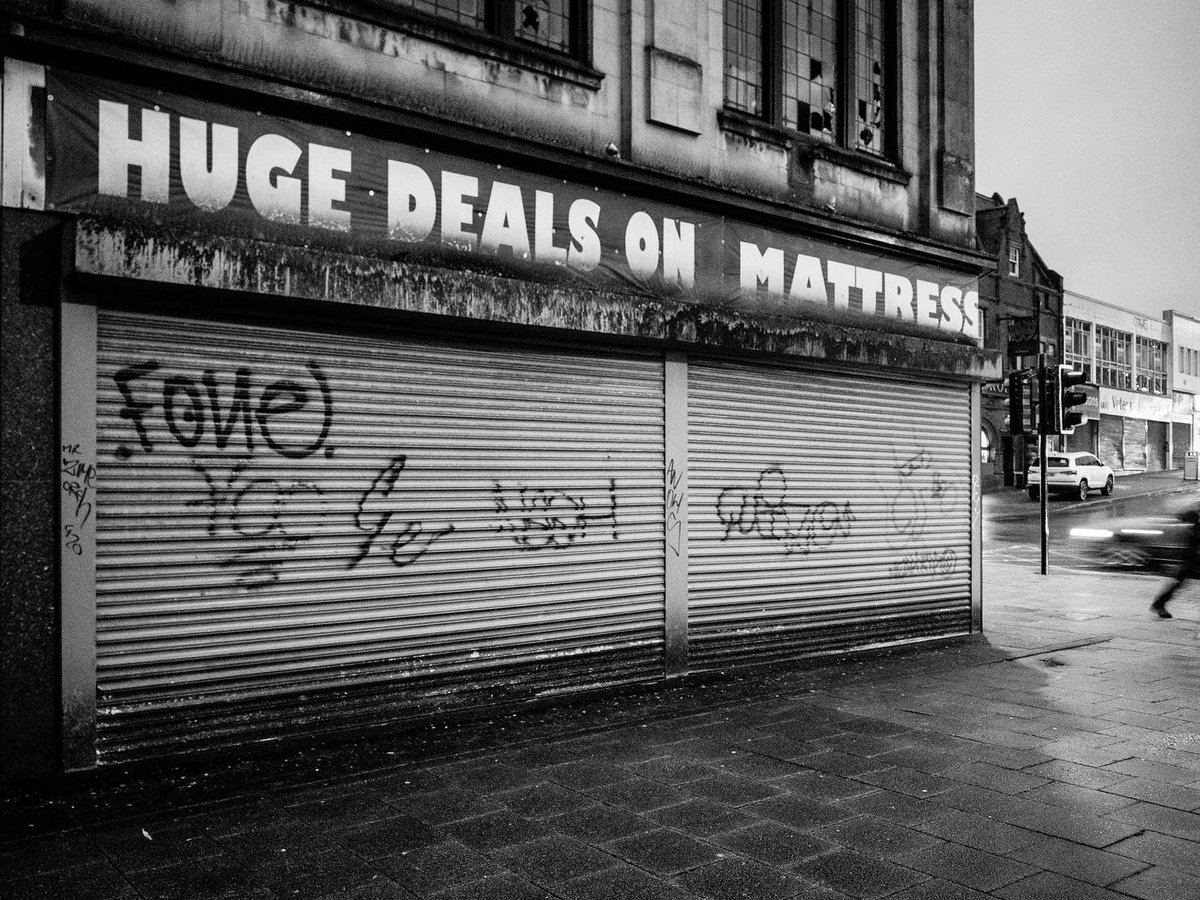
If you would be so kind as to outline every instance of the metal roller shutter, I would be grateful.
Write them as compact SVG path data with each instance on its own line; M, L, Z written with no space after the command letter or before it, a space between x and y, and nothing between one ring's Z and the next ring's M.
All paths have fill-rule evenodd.
M1144 471L1147 467L1147 420L1125 417L1121 419L1123 430L1123 467L1128 470L1135 471Z
M1115 470L1119 471L1126 468L1124 458L1124 432L1123 419L1117 416L1101 415L1099 429L1099 454L1101 461Z
M1168 468L1168 423L1149 420L1146 424L1146 435L1145 439L1146 451L1145 467L1147 471L1162 471Z
M663 636L663 379L661 358L595 351L411 341L102 311L98 322L97 745L102 762L399 719L427 710L661 675Z
M969 389L785 368L717 362L694 362L689 373L690 659L702 666L720 665L738 657L788 657L970 631L970 462Z
M1187 453L1191 450L1190 443L1190 426L1186 423L1172 423L1172 453L1171 468L1184 468Z

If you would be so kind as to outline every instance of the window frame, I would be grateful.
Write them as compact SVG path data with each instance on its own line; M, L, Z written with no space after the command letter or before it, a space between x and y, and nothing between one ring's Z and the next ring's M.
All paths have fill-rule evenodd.
M1133 390L1133 334L1097 324L1096 329L1097 361L1097 382L1102 386L1125 390Z
M593 90L599 90L605 76L592 66L592 0L568 0L572 11L572 51L565 54L541 44L498 33L492 27L478 28L417 9L404 0L318 0L319 5L350 15L366 15L375 23L473 54L497 60L568 81ZM478 0L491 10L503 0Z
M762 31L759 41L761 64L761 111L756 113L731 104L726 78L730 59L726 42L729 0L722 0L722 108L718 117L721 128L779 144L788 149L798 144L816 155L827 154L868 167L873 164L878 174L897 176L902 131L899 100L901 95L899 56L902 12L898 4L883 2L884 116L881 150L860 149L857 131L857 104L854 99L858 55L856 22L859 12L857 0L837 0L837 82L835 93L838 115L833 127L834 139L828 141L784 124L784 36L785 4L800 0L761 0Z
M1169 355L1169 344L1138 335L1135 338L1135 360L1136 366L1135 389L1139 392L1161 395L1167 395L1167 359Z
M1009 250L1009 261L1008 274L1012 277L1019 277L1020 273L1020 263L1021 251L1019 246L1010 245Z
M1070 317L1064 317L1063 362L1084 373L1087 382L1092 382L1093 343L1094 339L1092 323Z

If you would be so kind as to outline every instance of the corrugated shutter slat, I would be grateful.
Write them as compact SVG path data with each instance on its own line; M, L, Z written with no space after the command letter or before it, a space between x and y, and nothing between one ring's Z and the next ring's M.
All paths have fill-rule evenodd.
M661 674L663 632L663 382L661 357L594 350L404 340L101 311L99 319L97 585L98 747L105 761L394 719L507 691L513 697Z
M689 367L689 604L690 658L699 665L718 666L740 658L788 657L970 630L970 450L968 389L779 367L697 360Z

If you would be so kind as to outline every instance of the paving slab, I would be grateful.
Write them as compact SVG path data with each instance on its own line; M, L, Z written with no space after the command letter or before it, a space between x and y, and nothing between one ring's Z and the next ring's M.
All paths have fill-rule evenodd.
M369 739L195 770L139 771L25 788L0 796L0 897L180 898L523 900L747 898L947 900L1054 898L1089 900L1183 897L1200 874L1200 596L1181 596L1169 623L1150 617L1144 609L1158 582L1143 577L1054 571L1043 579L1009 565L985 569L985 634L947 644L703 677L651 690L580 700L530 714Z

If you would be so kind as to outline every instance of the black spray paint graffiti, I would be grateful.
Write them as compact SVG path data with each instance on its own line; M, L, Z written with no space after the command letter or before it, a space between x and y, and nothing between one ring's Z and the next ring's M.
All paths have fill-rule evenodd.
M198 448L211 432L211 444L222 451L232 444L236 452L255 453L256 436L273 452L290 459L309 457L324 447L326 456L333 456L333 448L324 446L332 424L333 402L327 379L316 361L306 363L321 403L319 431L306 443L292 445L278 435L279 419L304 410L317 399L309 386L290 378L277 378L264 386L253 401L250 394L254 376L250 367L237 368L231 389L221 383L213 370L204 370L199 382L184 374L156 375L162 366L158 361L149 360L120 369L113 377L124 403L119 416L132 424L143 452L154 451L146 421L158 407L173 439L184 448ZM117 450L118 458L129 458L135 451L123 443ZM161 379L161 392L156 390Z
M889 574L893 577L898 577L920 575L950 575L957 569L957 554L951 549L947 548L940 551L918 552L907 555L903 559L889 567Z
M499 481L494 482L493 496L496 513L503 517L496 531L502 534L511 534L514 542L523 550L563 549L587 537L589 526L607 520L610 524L612 539L619 540L617 517L618 506L615 479L609 479L607 510L603 512L588 512L587 501L583 495L571 495L561 490L550 488L533 488L522 485L505 486Z
M354 518L356 527L368 535L347 567L353 568L363 561L379 542L390 542L386 548L392 563L401 568L409 566L425 554L435 542L453 532L455 527L449 523L433 528L427 528L424 523L417 521L392 521L396 512L394 496L397 492L397 483L407 464L407 454L400 454L392 459L375 477L370 486L362 495L356 507Z
M932 514L952 511L957 492L938 469L934 468L933 458L927 450L922 449L916 453L896 463L894 470L899 477L899 487L893 481L885 491L889 515L896 535L905 540L922 535Z
M683 485L683 472L676 469L675 461L671 459L667 472L667 486L665 502L665 524L667 545L677 557L681 555L683 532L682 510L686 499L686 489Z
M83 529L91 517L94 507L92 495L97 471L95 465L81 458L81 451L78 444L62 445L61 473L65 476L62 485L63 491L75 502L69 515L72 521L63 522L65 547L75 555L81 555Z
M806 555L816 548L830 545L836 538L848 536L851 524L856 520L849 501L839 504L828 501L810 505L796 502L788 497L788 480L781 467L774 466L761 470L755 487L733 486L722 489L716 501L717 515L725 529L724 540L735 534L754 535L764 540L779 541L788 555L797 552Z
M189 501L188 506L202 506L208 510L208 534L214 537L226 533L246 544L223 560L222 565L236 571L236 583L245 587L260 587L278 581L281 565L297 547L312 538L311 533L297 533L287 525L285 511L299 496L321 496L322 490L312 482L261 477L246 471L251 460L242 458L222 478L202 462L193 462L193 469L203 477L208 493L204 500Z
M929 451L923 448L904 458L897 457L893 469L899 481L891 478L883 488L892 529L888 539L893 546L907 547L924 536L931 519L953 513L962 489L954 486L935 465L935 460ZM957 553L948 548L930 551L913 551L888 569L893 576L916 575L950 575L958 569Z

